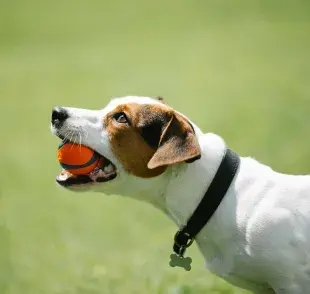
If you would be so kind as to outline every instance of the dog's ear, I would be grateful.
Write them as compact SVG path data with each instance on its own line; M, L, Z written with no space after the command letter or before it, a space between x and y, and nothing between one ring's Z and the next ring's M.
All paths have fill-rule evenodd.
M172 110L166 113L165 118L160 120L161 127L158 129L160 130L158 134L159 140L155 153L148 163L148 168L153 169L160 166L165 166L178 163L185 162L189 163L195 161L201 157L201 153L199 144L193 128L191 124L184 118L180 115L179 115Z
M158 96L157 95L156 100L165 105L168 105L162 96Z

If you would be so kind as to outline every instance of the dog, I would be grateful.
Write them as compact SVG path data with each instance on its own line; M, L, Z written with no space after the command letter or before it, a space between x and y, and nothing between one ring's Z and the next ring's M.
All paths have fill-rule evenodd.
M74 191L92 191L128 196L150 203L170 217L179 228L184 226L212 182L226 150L226 142L219 136L212 133L204 134L198 126L184 115L172 108L161 99L154 99L147 97L128 96L112 99L103 110L90 110L66 107L55 107L52 112L51 127L52 133L62 139L66 139L83 144L95 150L102 158L99 172L85 176L74 176L64 171L56 179L59 185ZM273 293L292 294L310 293L310 176L298 176L281 174L250 157L240 157L240 164L235 176L224 198L209 221L195 238L198 246L205 260L206 266L211 272L232 284L259 294Z

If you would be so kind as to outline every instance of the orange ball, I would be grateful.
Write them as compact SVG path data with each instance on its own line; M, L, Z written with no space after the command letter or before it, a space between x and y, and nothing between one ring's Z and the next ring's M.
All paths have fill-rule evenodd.
M58 156L58 160L63 168L67 171L74 175L85 175L93 171L97 166L100 160L100 155L90 148L83 145L75 144L68 142L63 142L59 145L57 154Z

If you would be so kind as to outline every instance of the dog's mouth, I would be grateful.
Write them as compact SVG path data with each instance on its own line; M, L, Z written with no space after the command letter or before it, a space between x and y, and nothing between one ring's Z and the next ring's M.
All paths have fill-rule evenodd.
M89 185L97 183L101 183L111 181L116 178L117 174L116 168L105 156L104 158L102 155L97 167L90 173L85 175L74 175L67 171L63 169L59 175L56 178L57 183L64 187L68 187Z
M92 185L98 183L102 183L111 181L117 177L117 170L114 164L107 158L97 152L100 157L99 163L98 164L93 171L88 174L82 175L74 175L64 169L63 168L61 172L56 178L56 182L60 185L67 188L75 187L79 187Z

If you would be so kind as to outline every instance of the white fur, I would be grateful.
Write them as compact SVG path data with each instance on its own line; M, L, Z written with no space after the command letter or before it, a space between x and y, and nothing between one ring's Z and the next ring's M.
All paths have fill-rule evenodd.
M239 170L223 201L209 222L197 236L196 241L205 259L207 268L215 274L231 283L258 293L304 294L310 292L310 176L295 176L280 174L251 158L242 158ZM114 156L106 133L103 127L103 119L106 114L120 104L131 103L149 104L160 103L150 98L132 96L112 100L103 110L95 111L67 108L70 116L62 128L78 130L83 129L81 142L91 147L111 160L117 167L119 174L115 180L93 186L94 190L108 194L117 194L134 197L151 203L168 215L179 227L184 225L200 201L211 182L224 154L225 142L215 134L205 134L192 122L196 132L202 152L202 158L191 164L181 164L168 168L164 174L151 179L142 179L127 174Z

